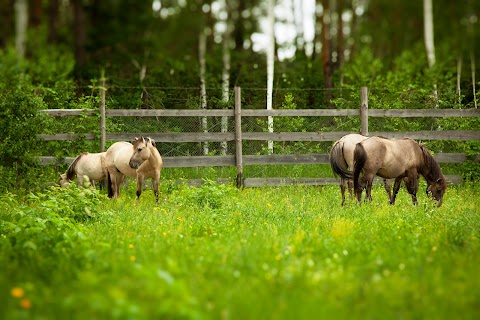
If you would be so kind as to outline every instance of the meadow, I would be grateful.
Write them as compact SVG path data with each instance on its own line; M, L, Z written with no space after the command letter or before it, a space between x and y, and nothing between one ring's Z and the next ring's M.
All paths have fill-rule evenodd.
M438 208L424 193L425 185L420 185L419 206L413 206L407 191L401 188L395 207L388 205L386 194L380 185L373 188L373 203L356 204L353 200L341 208L339 186L307 187L295 186L238 190L231 185L220 185L208 180L202 187L190 187L162 180L160 202L155 204L152 189L145 190L138 202L134 200L135 188L133 182L123 189L117 202L107 198L103 190L50 187L30 195L4 194L0 196L0 319L310 319L480 319L480 209L480 187L474 182L448 188L442 207Z

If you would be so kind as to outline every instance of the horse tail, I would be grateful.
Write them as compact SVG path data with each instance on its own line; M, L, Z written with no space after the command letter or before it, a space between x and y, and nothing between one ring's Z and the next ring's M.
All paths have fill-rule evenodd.
M359 189L359 179L360 173L365 165L367 159L367 155L365 150L363 146L362 146L361 143L357 144L354 150L354 171L353 175L354 185L354 190L357 192Z
M113 197L113 192L111 176L110 172L109 171L107 174L107 185L108 193L108 197L111 198Z
M82 153L76 157L72 163L71 163L66 172L66 176L67 180L73 180L74 177L76 173L75 170L76 166L81 158L88 153Z
M331 167L334 174L339 176L345 179L352 179L353 175L351 171L347 170L347 164L344 157L343 150L343 142L337 141L332 148L330 154L329 158Z

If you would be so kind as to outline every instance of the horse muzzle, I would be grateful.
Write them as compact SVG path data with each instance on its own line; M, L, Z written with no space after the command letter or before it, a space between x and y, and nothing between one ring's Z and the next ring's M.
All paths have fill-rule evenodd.
M129 162L129 166L134 169L138 169L139 165L140 164L136 161L131 159Z

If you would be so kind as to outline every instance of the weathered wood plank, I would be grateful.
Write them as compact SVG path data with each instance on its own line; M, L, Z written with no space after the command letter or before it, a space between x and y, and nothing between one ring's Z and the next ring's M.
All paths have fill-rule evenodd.
M304 116L321 117L331 117L354 116L360 116L360 109L277 109L273 110L259 109L242 109L242 117L255 117L278 116L299 116L306 117Z
M133 116L138 117L186 117L209 116L234 116L234 109L208 109L204 110L196 109L118 109L107 109L106 116L127 117ZM422 117L480 117L480 109L369 109L369 117L395 117L399 118ZM256 109L242 109L242 116L247 117L286 116L310 116L325 117L360 116L360 109L354 109L278 109L274 110ZM49 115L60 117L64 116L93 115L97 114L99 111L95 109L47 109L39 111Z
M208 133L200 132L187 132L157 133L153 132L151 133L108 133L106 136L107 140L120 141L133 141L137 137L142 136L149 137L153 139L157 142L202 142L207 141L212 142L233 141L235 138L235 132L212 132Z
M166 133L108 133L106 136L107 140L120 141L132 141L139 136L147 136L152 138L159 142L202 142L207 141L212 142L235 141L235 132L212 132L208 133L198 132L168 132ZM277 132L272 133L264 132L242 132L242 140L281 141L314 141L318 142L327 141L334 141L351 132ZM474 140L480 140L480 130L447 130L445 131L421 131L399 132L370 132L370 136L378 135L390 138L398 138L409 137L416 140L457 140L461 141ZM86 140L93 140L97 139L96 135L91 133L83 134L39 134L38 137L48 141L74 140L84 136Z
M467 157L465 153L438 153L434 154L434 157L438 163L461 163L467 161Z
M422 117L433 117L437 118L446 117L480 117L480 109L380 109L369 109L369 117L395 117L399 118Z
M255 187L280 186L299 185L313 186L326 185L339 184L339 179L333 178L246 178L244 181L244 187ZM458 185L462 183L463 179L461 175L445 175L446 178L449 184ZM374 181L376 184L383 183L383 179L376 177Z
M265 165L282 164L286 165L293 164L329 164L329 154L298 154L296 155L243 155L243 161L244 165ZM228 155L226 156L190 156L168 157L162 157L164 162L164 168L195 167L220 166L235 166L235 155ZM467 156L463 153L436 153L434 156L439 163L459 163L467 161ZM40 159L42 165L51 164L71 163L75 157L58 158L51 156L42 156Z
M389 138L399 138L408 137L417 140L458 140L462 141L473 140L480 140L480 130L446 130L444 131L420 131L398 132L370 132L370 136L374 136L376 135L383 136Z
M191 156L169 157L162 157L164 165L164 168L196 167L221 166L235 166L235 156L231 155L232 156Z
M247 155L243 156L243 161L245 165L260 165L283 164L329 164L329 154L298 154L296 155Z
M109 109L105 111L107 116L124 117L193 117L216 116L234 116L234 109L213 109L197 110L187 109L183 110L179 109Z
M335 141L348 134L353 132L275 132L271 133L265 132L243 132L242 135L243 140L266 140L279 141Z
M90 133L87 133L83 134L38 134L37 137L46 141L56 141L75 140L81 138L83 138L87 140L96 140L97 138L98 137L94 134Z
M45 110L40 110L40 112L45 113L50 116L56 117L75 116L85 115L89 115L89 116L98 114L99 110L91 109L43 109Z

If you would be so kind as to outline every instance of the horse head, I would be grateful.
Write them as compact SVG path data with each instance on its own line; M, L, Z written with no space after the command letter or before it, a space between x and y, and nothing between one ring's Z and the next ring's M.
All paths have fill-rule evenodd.
M444 177L440 177L432 183L429 183L426 190L427 195L429 195L434 199L437 201L437 206L439 207L442 205L443 197L447 188L447 183L445 178Z
M155 146L154 140L150 138L144 138L143 136L139 138L135 138L133 145L134 152L129 161L130 167L136 169L144 162L150 158L151 152L150 148Z

